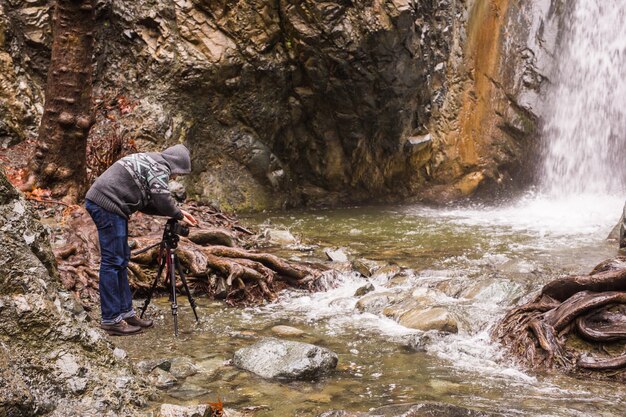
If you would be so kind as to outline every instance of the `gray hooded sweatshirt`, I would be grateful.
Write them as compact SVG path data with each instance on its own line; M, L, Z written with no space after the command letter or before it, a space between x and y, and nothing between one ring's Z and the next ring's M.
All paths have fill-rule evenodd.
M128 219L133 212L140 211L144 213L160 215L182 220L183 216L181 211L177 206L169 191L168 184L170 175L177 174L187 174L191 172L191 163L188 149L180 143L167 149L160 153L152 152L131 154L117 161L102 174L96 180L87 193L86 198L106 210L120 215Z

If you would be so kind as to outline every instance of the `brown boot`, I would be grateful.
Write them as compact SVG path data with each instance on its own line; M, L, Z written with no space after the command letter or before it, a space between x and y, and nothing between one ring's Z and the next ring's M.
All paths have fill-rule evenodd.
M153 320L148 319L144 320L137 316L132 316L134 317L126 318L125 320L128 324L134 326L138 326L142 328L148 328L152 326L153 324Z
M110 335L124 336L128 335L132 335L141 332L142 328L141 327L128 324L126 321L123 320L115 324L101 324L100 327L104 330Z

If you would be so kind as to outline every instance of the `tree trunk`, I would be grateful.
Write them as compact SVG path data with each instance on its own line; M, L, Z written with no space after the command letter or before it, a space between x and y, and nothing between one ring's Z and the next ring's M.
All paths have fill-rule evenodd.
M94 121L92 113L93 50L95 19L95 0L57 0L53 18L53 39L51 63L48 72L44 112L39 131L39 148L34 162L35 184L40 187L52 189L53 195L73 203L84 194L86 186L86 146L88 133Z

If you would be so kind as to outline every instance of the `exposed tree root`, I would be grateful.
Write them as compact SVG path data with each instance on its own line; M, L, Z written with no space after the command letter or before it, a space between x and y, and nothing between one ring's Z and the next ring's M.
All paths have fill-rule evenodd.
M623 308L618 312L609 311L606 307L599 311L595 311L583 317L579 317L576 322L578 333L586 340L597 342L611 342L626 339L626 312Z
M268 253L260 253L253 250L257 236L237 223L236 219L209 207L189 206L187 210L193 213L200 223L200 227L192 228L188 237L181 237L176 253L192 290L217 298L224 298L229 304L249 304L275 300L279 291L288 287L292 287L312 290L323 287L322 281L329 279L325 267L290 262ZM65 288L77 293L87 308L98 302L98 282L99 254L97 232L88 214L82 209L76 209L64 217L62 231L57 237L67 241L55 249L62 281ZM137 255L132 254L161 241L165 219L135 214L129 224L131 255L131 261L128 266L129 280L132 289L139 295L145 294L156 277L159 263L159 245ZM164 290L165 279L162 275L158 288Z
M600 376L626 381L626 354L624 343L626 339L626 270L623 257L600 265L588 276L571 276L558 279L546 285L536 299L509 312L495 329L494 336L526 365L535 368L556 368L566 372Z
M609 359L597 360L593 358L583 358L578 362L578 366L584 369L593 370L610 370L623 369L626 365L626 354L615 357Z

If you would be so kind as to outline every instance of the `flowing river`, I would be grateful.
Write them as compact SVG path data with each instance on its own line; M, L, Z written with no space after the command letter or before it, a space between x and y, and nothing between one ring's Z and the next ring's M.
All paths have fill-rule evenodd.
M571 26L563 36L559 61L548 96L544 131L545 159L538 191L508 205L437 208L418 206L372 207L259 215L245 220L254 227L286 228L301 239L300 243L277 251L284 257L300 260L324 260L324 248L342 248L351 259L365 258L387 266L369 280L347 269L334 288L321 293L285 292L278 302L256 308L234 309L217 302L199 300L200 325L195 325L185 299L180 300L182 337L174 338L167 299L155 302L161 308L156 329L117 342L135 359L189 356L202 371L164 394L162 401L185 404L214 402L219 397L230 408L267 406L257 416L311 416L330 409L366 410L383 405L433 400L514 416L623 416L624 385L535 373L516 367L490 337L490 331L509 309L536 293L548 281L567 274L586 274L598 263L617 254L617 242L605 240L622 212L626 174L624 133L626 101L626 24L626 3L622 0L588 1L578 1L570 17ZM281 324L291 325L307 332L299 340L327 347L339 354L339 366L334 373L316 382L268 382L227 364L236 349L252 344L261 336L272 336L271 327ZM369 282L375 286L374 294L419 299L426 294L437 294L430 303L449 312L457 321L458 333L424 333L402 326L382 312L360 312L355 291ZM412 343L420 345L420 351L406 347Z
M488 334L508 309L552 279L571 273L587 273L599 262L617 254L616 243L605 239L620 217L622 198L590 196L558 201L531 195L509 206L435 209L420 206L355 208L336 210L261 215L246 220L252 224L288 228L303 241L289 249L282 249L279 254L294 259L324 259L323 248L340 246L352 258L365 258L385 264L391 261L407 269L389 281L389 273L372 277L375 293L393 293L409 296L429 288L438 291L437 306L445 308L458 319L458 334L427 334L401 326L383 314L361 313L354 307L359 299L353 293L369 281L355 273L343 273L339 287L320 293L286 292L277 303L246 309L229 308L219 303L199 299L201 322L197 327L185 299L180 300L182 337L174 338L167 299L156 301L162 312L157 322L158 329L120 342L135 359L189 356L203 371L167 392L163 401L186 404L213 401L219 396L230 408L267 405L257 416L310 416L329 409L365 410L387 404L434 400L511 415L538 416L622 416L626 389L622 385L532 373L516 367ZM261 336L272 336L271 327L281 324L291 325L307 332L299 340L327 347L339 354L339 366L333 374L317 382L268 382L226 364L238 348L252 344ZM421 340L423 351L417 352L407 347L409 340Z

